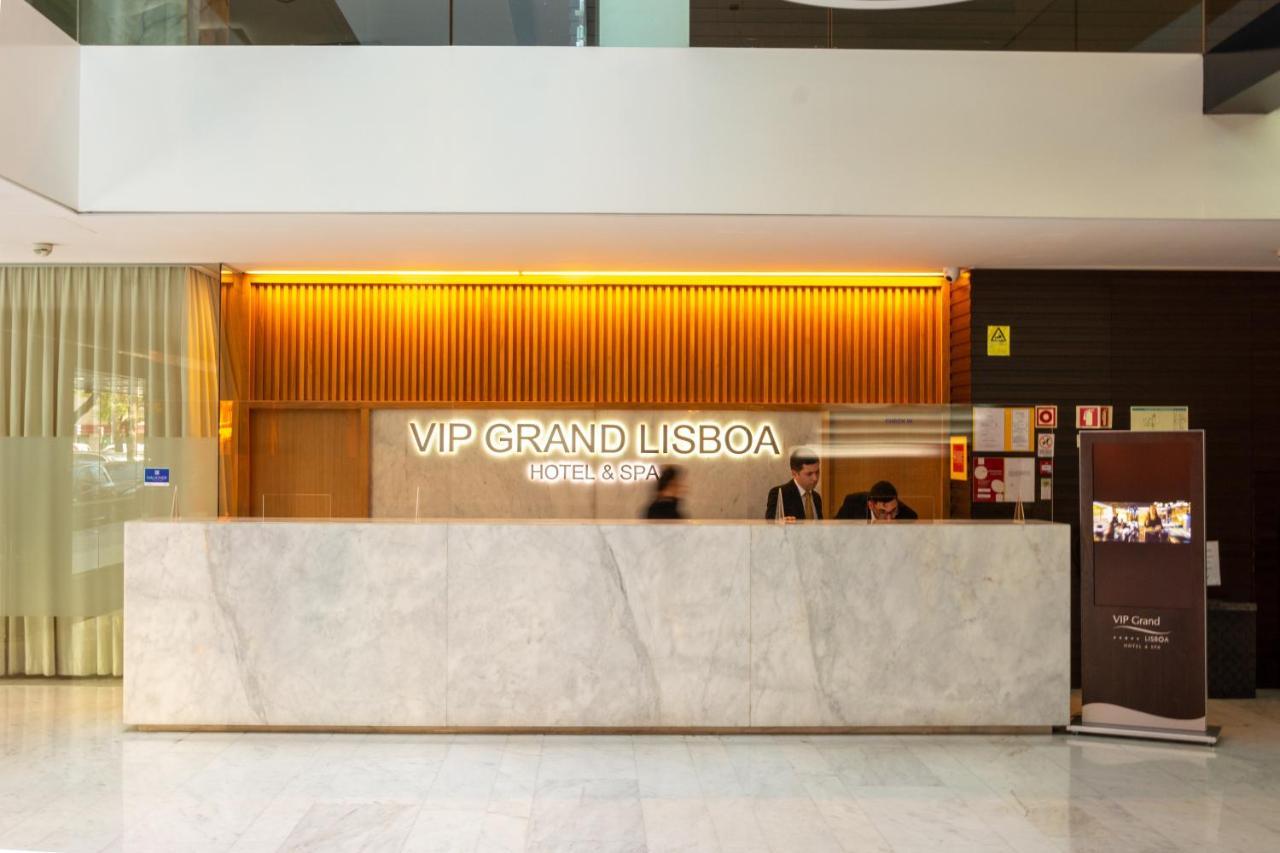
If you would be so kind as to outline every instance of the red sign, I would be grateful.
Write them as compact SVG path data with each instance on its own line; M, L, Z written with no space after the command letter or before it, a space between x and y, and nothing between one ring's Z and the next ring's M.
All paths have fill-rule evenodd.
M1039 472L1041 477L1051 477L1053 473L1053 466L1054 464L1052 459L1041 459L1039 462Z
M1004 457L974 457L973 480L973 503L997 502L1003 498L1005 486Z
M1110 429L1112 422L1113 407L1109 405L1076 406L1076 428L1081 430L1092 429Z
M1058 423L1058 414L1056 405L1041 405L1035 407L1035 420L1037 428L1046 429L1052 429L1057 427Z
M950 480L963 480L967 478L968 465L967 442L967 436L950 436Z

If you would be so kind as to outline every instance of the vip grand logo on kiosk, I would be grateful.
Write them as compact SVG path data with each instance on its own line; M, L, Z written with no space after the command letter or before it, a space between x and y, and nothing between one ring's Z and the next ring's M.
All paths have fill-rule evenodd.
M1112 614L1113 630L1113 639L1124 649L1147 651L1158 651L1170 644L1173 631L1160 629L1164 620L1162 616L1153 616L1126 614Z
M419 455L450 455L477 445L492 457L533 457L528 466L528 479L540 482L631 482L658 478L658 465L665 460L714 457L735 458L782 457L782 449L774 427L770 423L750 424L737 421L687 420L629 425L611 421L552 420L495 418L479 425L468 419L420 422L410 419L409 428L411 443Z

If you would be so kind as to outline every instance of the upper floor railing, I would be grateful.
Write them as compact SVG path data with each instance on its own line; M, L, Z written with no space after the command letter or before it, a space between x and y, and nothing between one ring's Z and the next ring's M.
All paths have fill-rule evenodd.
M1212 0L1208 16L1201 0L934 0L914 0L915 8L897 8L903 0L27 0L84 45L452 45L819 48L1201 53L1205 23L1231 19L1228 7L1251 5L1247 0Z

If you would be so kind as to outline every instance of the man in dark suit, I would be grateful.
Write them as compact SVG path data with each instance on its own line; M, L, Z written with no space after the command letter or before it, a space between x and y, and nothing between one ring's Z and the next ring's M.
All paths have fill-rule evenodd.
M904 503L899 501L896 487L888 481L879 481L871 487L870 492L860 492L851 494L846 497L836 517L840 519L859 520L918 520L918 514Z
M803 520L807 521L822 520L823 516L821 496L814 490L820 477L820 459L811 449L797 448L790 457L791 480L770 490L767 498L765 519L771 521L777 519L778 501L782 501L782 513L788 521Z

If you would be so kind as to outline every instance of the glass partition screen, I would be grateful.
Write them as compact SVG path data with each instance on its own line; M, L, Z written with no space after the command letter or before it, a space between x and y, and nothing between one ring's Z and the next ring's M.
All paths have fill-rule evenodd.
M216 350L217 282L208 275L190 268L0 267L0 460L0 675L120 675L122 666L124 522L131 519L216 515Z

